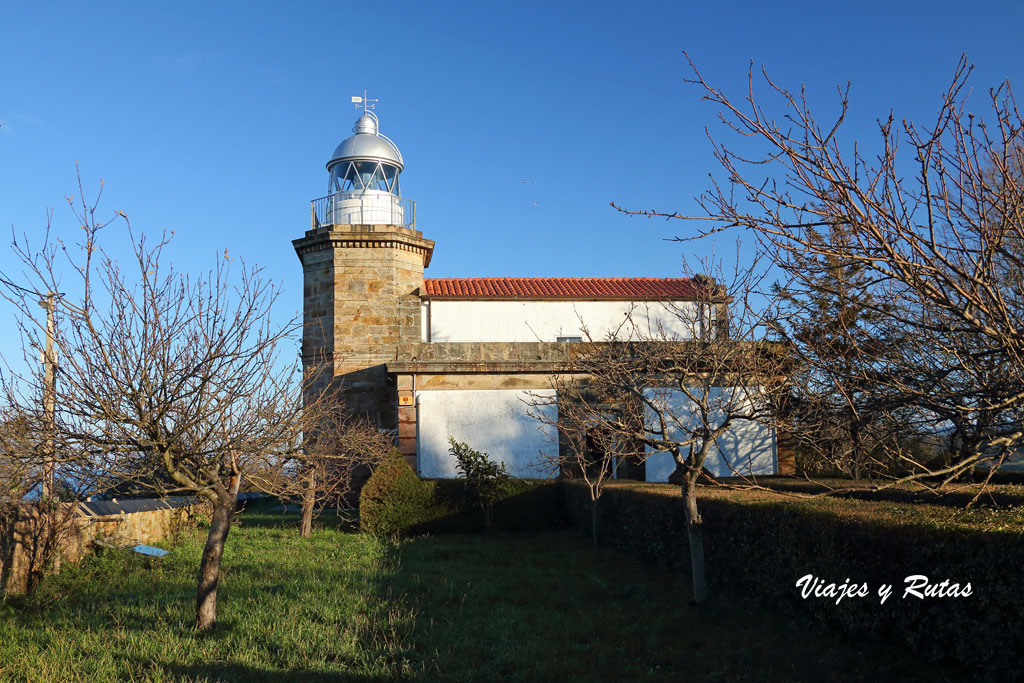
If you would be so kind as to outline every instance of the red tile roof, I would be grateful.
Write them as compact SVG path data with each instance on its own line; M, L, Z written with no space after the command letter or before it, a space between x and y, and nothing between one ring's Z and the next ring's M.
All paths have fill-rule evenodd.
M578 299L661 300L692 300L698 292L699 283L692 279L618 278L438 278L424 280L423 297L438 298L495 299Z

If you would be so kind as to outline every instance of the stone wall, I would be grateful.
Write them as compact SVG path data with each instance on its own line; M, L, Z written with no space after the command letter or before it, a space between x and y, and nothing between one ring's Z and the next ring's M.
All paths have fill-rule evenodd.
M65 504L56 516L63 531L59 532L61 541L54 565L55 570L64 562L75 562L93 550L94 541L98 540L127 545L153 543L187 526L199 515L207 514L207 504L193 498L126 500L121 504L106 501L102 505L78 504ZM36 505L9 503L4 505L0 519L0 590L6 593L24 592L27 588L34 555L38 549L37 539L44 535L43 525L47 522L40 516ZM107 514L95 514L97 508Z
M315 391L333 385L343 394L350 409L374 418L382 429L395 429L397 425L395 385L386 373L385 362L397 360L399 344L420 341L420 291L424 269L430 260L434 244L415 229L389 225L340 225L310 231L292 243L303 265L304 279L304 315L303 362L307 372L320 370Z
M591 347L580 343L530 341L526 342L430 342L404 343L399 346L397 361L422 364L427 363L460 365L501 363L504 371L527 371L560 370L568 364L573 354ZM388 362L389 368L400 364Z

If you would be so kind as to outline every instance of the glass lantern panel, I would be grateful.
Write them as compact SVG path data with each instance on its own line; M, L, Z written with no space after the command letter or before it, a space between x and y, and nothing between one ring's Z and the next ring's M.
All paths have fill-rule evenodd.
M329 186L329 190L330 194L351 190L353 186L353 179L356 177L351 167L351 163L337 164L331 167Z
M353 163L357 177L357 185L355 189L359 189L380 190L383 183L383 174L380 168L380 163L375 161L359 161Z
M387 164L382 164L382 168L384 176L384 180L386 185L386 191L397 194L396 180L397 176L397 167Z
M362 188L360 178L357 170L354 166L354 162L350 162L345 165L345 173L342 188L343 191L357 190Z

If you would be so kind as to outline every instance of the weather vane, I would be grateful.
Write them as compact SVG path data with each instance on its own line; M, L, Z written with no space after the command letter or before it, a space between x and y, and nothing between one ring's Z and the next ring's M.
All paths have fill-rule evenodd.
M366 95L367 91L364 89L363 96L352 96L351 99L352 103L357 107L362 104L364 110L364 114L366 114L368 109L374 109L374 103L380 100L376 98L368 98Z

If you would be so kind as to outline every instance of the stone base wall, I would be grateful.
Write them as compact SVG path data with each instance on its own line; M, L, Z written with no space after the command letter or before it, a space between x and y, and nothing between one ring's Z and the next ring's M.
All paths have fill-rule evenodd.
M53 569L57 571L63 562L76 562L92 551L95 540L137 544L157 541L189 526L197 516L209 514L209 504L196 501L185 504L172 505L155 499L152 503L162 508L112 514L94 515L82 504L63 504L61 510L55 514L60 529L57 533L59 540L59 548L53 562ZM45 534L45 520L35 505L5 504L0 512L0 590L4 593L18 593L27 590L34 557L38 552L38 539ZM145 501L128 501L138 508Z
M366 416L381 429L394 430L397 425L396 411L397 399L395 380L388 375L385 365L379 364L375 366L350 371L334 377L330 386L342 400L346 410L353 415Z
M424 269L430 260L434 244L415 229L391 225L335 225L310 231L292 243L303 265L304 288L303 301L304 318L303 359L305 371L316 377L312 391L317 392L329 387L340 392L349 412L368 416L383 429L397 430L395 382L387 376L385 363L397 360L399 345L418 343L421 337L420 291Z

